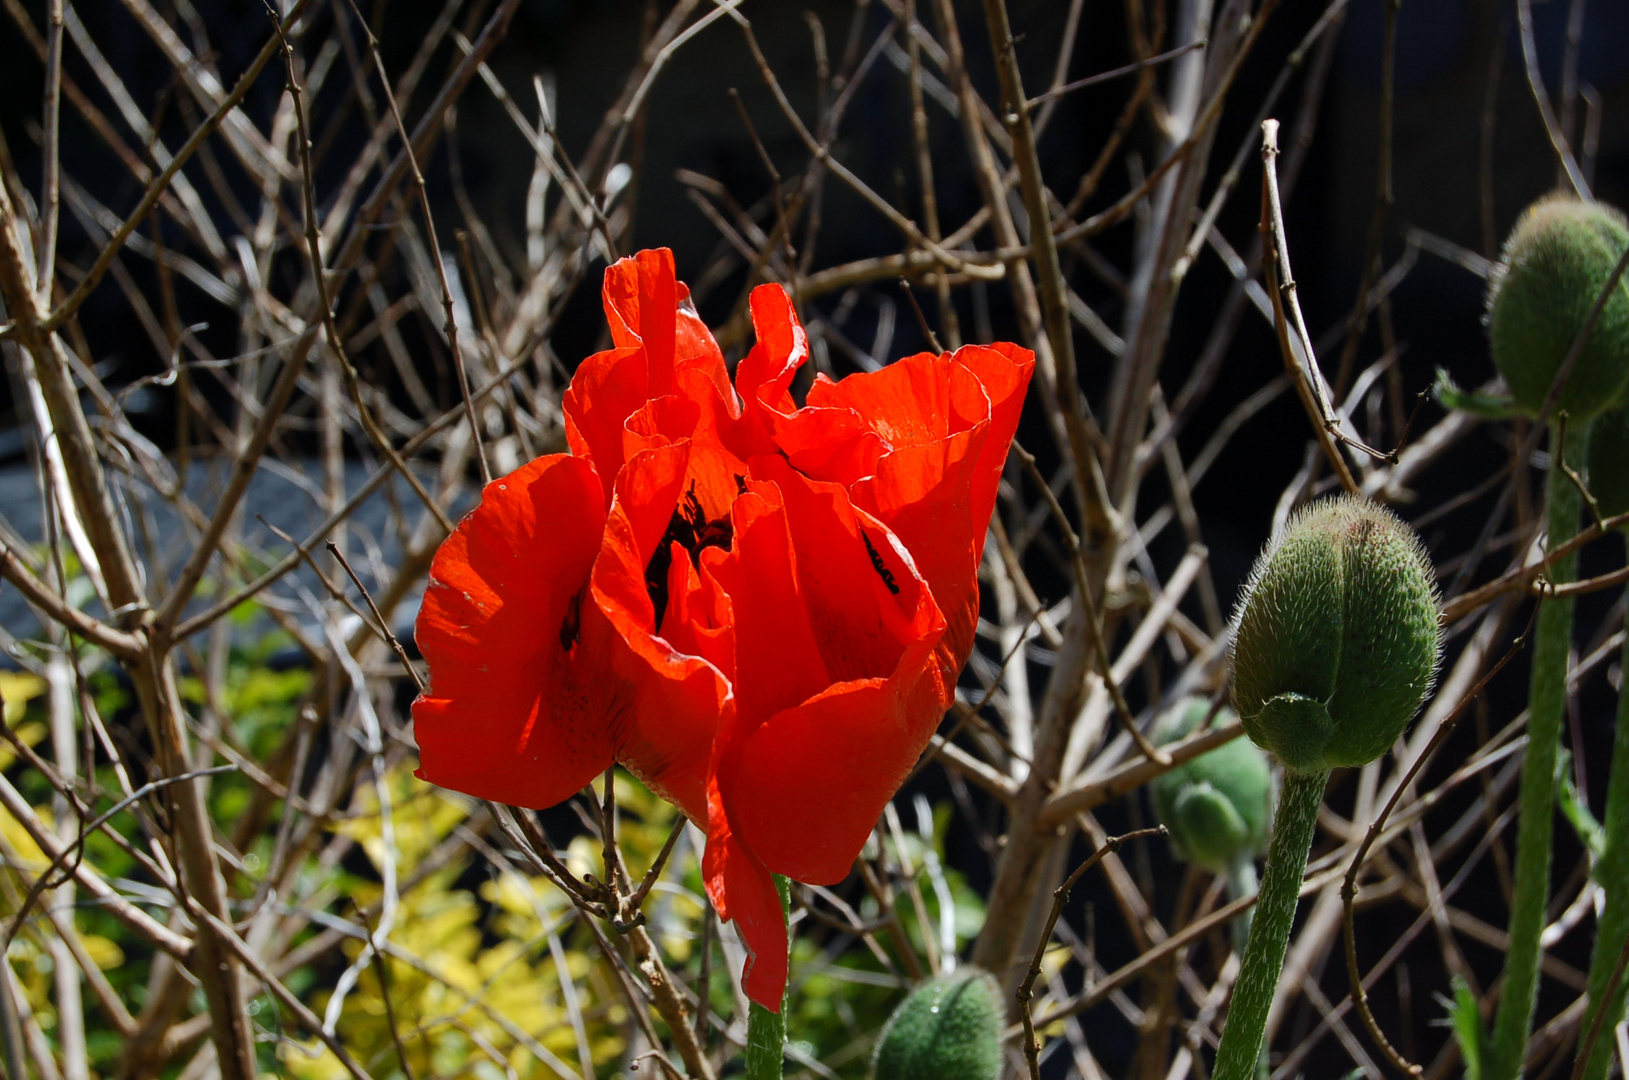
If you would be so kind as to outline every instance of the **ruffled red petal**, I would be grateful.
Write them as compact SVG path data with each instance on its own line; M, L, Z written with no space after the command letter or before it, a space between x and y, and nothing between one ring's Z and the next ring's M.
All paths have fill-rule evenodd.
M599 557L593 568L589 602L614 628L616 644L609 652L607 674L615 683L629 687L629 701L614 739L617 758L654 791L675 804L698 824L706 821L706 785L718 715L729 690L722 673L701 656L682 653L656 631L654 610L645 576L684 488L691 447L686 441L641 452L630 460L616 480L614 500L606 519Z
M741 423L733 428L734 451L743 457L775 451L774 433L778 422L797 411L789 389L798 368L808 358L808 340L787 293L779 285L769 284L756 287L748 299L757 342L736 368L736 384L742 403Z
M742 843L775 872L812 884L830 885L844 880L887 803L906 779L944 713L945 703L934 693L914 694L928 649L914 651L894 677L836 684L814 699L773 716L744 739L731 774L721 777L730 818Z
M624 461L624 424L649 401L644 352L638 347L609 350L591 355L580 364L562 398L562 409L568 442L574 455L592 462L601 480L604 505L609 506L613 482Z
M676 280L673 256L668 248L646 250L614 262L607 270L601 298L614 342L620 347L641 345L649 357L650 396L673 393L683 372L700 373L726 403L734 404L727 369L714 337L696 313L687 286Z
M732 550L711 572L730 598L735 624L736 647L734 692L737 725L747 717L761 719L813 696L832 683L799 585L797 559L780 490L774 485L753 480L733 504L731 515L733 531Z
M603 517L599 480L587 461L550 454L485 487L481 501L436 552L414 638L429 664L430 684L413 705L414 731L420 750L418 777L480 797L531 808L547 808L569 797L611 764L618 691L605 671L612 642L602 619L583 618L582 601L600 541Z
M1034 352L1009 342L997 342L988 346L976 345L965 346L953 355L952 359L969 370L979 379L989 403L989 435L984 445L975 475L971 504L976 521L987 522L994 509L1001 475L1011 443L1016 433L1025 396L1034 368Z
M946 701L914 693L945 627L931 594L892 534L878 522L856 513L840 485L811 482L778 458L753 459L754 475L767 478L736 503L736 550L720 566L719 580L731 593L736 623L735 716L721 734L713 768L724 815L736 840L773 871L827 885L844 877L887 801L910 770L945 709Z
M780 1013L789 974L789 938L780 897L770 873L764 864L735 840L722 810L716 785L711 788L707 843L703 858L703 874L706 887L721 919L734 922L748 954L742 975L743 990L751 1000L773 1012Z
M661 626L661 634L677 652L705 658L728 680L733 678L735 658L733 610L729 598L718 585L709 567L709 561L727 557L722 548L703 549L701 569L692 562L682 545L672 542L668 581L669 601Z
M734 418L738 410L721 351L690 303L688 289L675 279L672 253L658 248L619 260L607 269L601 298L615 348L591 356L580 365L561 401L572 453L592 460L601 476L607 506L610 502L614 478L626 460L649 445L654 428L673 439L675 427L695 428L699 418L693 416L680 425L673 422L670 412L660 423L634 418L649 405L667 398L692 401L702 411L702 427L716 426L715 412ZM632 436L624 429L633 424Z
M949 625L940 665L952 683L972 648L978 606L977 569L1004 462L1021 413L1024 393L1033 370L1033 353L1005 343L998 347L970 346L946 355L918 354L873 373L856 374L837 382L817 382L809 394L810 405L780 435L794 464L824 478L848 483L856 505L875 515L900 537L932 589ZM852 447L863 437L845 415L853 417L885 447L862 476L840 468L833 476L820 471L819 452L840 463L827 448L846 439Z
M607 268L602 291L603 306L613 341L619 348L642 346L646 354L650 396L654 397L672 393L675 387L675 316L678 300L672 253L667 249L654 249L621 259Z

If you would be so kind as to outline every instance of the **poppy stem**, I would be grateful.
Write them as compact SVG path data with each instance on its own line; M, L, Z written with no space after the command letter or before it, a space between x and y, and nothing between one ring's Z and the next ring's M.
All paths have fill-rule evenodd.
M1258 894L1259 881L1253 856L1243 855L1230 864L1226 873L1226 894L1229 902ZM1255 908L1247 906L1231 923L1234 946L1242 961L1247 949ZM1267 1080L1271 1072L1266 1045L1258 1052L1255 1080Z
M1260 886L1254 859L1251 855L1242 855L1230 864L1226 873L1226 894L1229 902L1257 894ZM1254 908L1246 908L1232 921L1232 931L1234 939L1234 947L1242 959L1247 946L1254 913Z
M1213 1080L1251 1080L1256 1073L1269 1012L1280 977L1329 771L1302 772L1286 770L1271 842L1259 889L1257 908L1213 1070Z
M785 1011L786 999L783 995L781 1012L774 1012L754 1002L749 1003L748 1029L745 1059L745 1080L781 1080L786 1036ZM778 874L773 877L779 894L784 918L789 912L789 883L787 878ZM790 950L790 929L788 925L788 947Z
M1525 1060L1536 1005L1543 930L1550 883L1552 831L1556 792L1556 763L1565 708L1567 675L1574 617L1574 601L1570 597L1552 596L1540 599L1530 677L1528 743L1521 776L1518 827L1504 987L1493 1025L1491 1080L1516 1080ZM1577 533L1582 504L1579 488L1564 474L1563 465L1580 474L1585 468L1590 426L1587 422L1551 426L1551 464L1546 487L1547 549L1554 550ZM1547 575L1554 586L1574 580L1578 558L1575 553L1553 562Z
M1621 979L1612 987L1613 972L1629 938L1629 685L1620 685L1616 735L1602 825L1606 844L1593 874L1606 895L1598 925L1596 942L1588 977L1588 1003L1581 1032L1587 1033L1572 1076L1584 1080L1605 1080L1611 1061L1611 1041L1601 1037L1599 1028L1615 1024L1624 1014L1625 988ZM1622 670L1629 674L1629 636L1625 636ZM1629 545L1629 531L1624 538Z

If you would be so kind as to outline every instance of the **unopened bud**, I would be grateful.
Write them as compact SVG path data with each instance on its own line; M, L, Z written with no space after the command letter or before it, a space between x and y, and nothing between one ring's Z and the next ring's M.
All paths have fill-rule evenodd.
M979 968L963 967L918 986L893 1013L879 1043L874 1062L874 1080L998 1080L1002 1065L1001 1033L1004 1017L999 986L991 975Z
M1240 737L1173 768L1152 782L1151 791L1157 816L1166 827L1178 857L1218 873L1227 872L1238 860L1254 858L1265 846L1274 797L1271 773L1266 756L1248 740ZM1175 742L1195 732L1211 710L1208 701L1194 696L1179 703L1157 723L1153 737L1159 746ZM1218 727L1236 719L1232 709L1223 706L1214 719Z
M1342 496L1303 508L1257 562L1241 605L1234 645L1233 699L1248 736L1293 771L1318 772L1341 766L1361 766L1383 755L1407 726L1431 687L1441 647L1435 586L1429 560L1413 531L1392 513L1362 498Z
M1614 208L1554 194L1529 206L1507 239L1496 272L1488 281L1487 320L1494 361L1519 405L1535 415L1542 407L1555 378L1629 242L1624 216ZM1557 405L1576 421L1585 421L1620 403L1629 384L1629 283L1620 279L1597 321L1565 384Z

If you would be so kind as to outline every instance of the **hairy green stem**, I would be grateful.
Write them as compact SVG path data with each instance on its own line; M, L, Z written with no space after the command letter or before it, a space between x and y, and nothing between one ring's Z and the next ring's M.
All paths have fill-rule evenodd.
M787 998L783 995L781 1012L774 1012L754 1002L749 1003L748 1029L745 1056L745 1080L781 1080L786 1035L785 1012ZM789 912L789 881L781 875L775 875L774 880L779 893L784 917ZM790 949L790 927L788 933L788 946Z
M1284 961L1329 771L1302 772L1286 771L1255 915L1216 1059L1213 1080L1250 1080L1255 1075L1269 1012Z
M1594 874L1605 895L1588 980L1588 1004L1580 1032L1586 1038L1604 1001L1607 1019L1584 1068L1581 1080L1605 1080L1611 1060L1611 1028L1624 1016L1625 986L1621 983L1609 1000L1605 995L1615 967L1629 937L1629 635L1625 636L1621 669L1625 683L1619 690L1616 737L1602 824L1606 843Z
M1228 867L1226 877L1226 891L1229 902L1257 894L1259 887L1259 881L1253 857L1246 855L1238 858ZM1231 927L1235 950L1242 958L1247 950L1255 907L1247 907L1232 920ZM1271 1072L1265 1045L1257 1055L1256 1080L1267 1080Z
M1490 1080L1517 1080L1523 1064L1536 1006L1543 929L1550 884L1552 837L1556 792L1556 764L1565 705L1567 669L1572 636L1574 604L1570 597L1540 600L1530 678L1528 740L1521 777L1516 857L1504 985L1494 1023ZM1565 448L1561 447L1561 425L1551 426L1552 464L1545 489L1547 546L1552 550L1576 534L1582 499L1576 483L1559 467L1562 460L1579 475L1583 475L1590 431L1588 422L1568 425ZM1576 575L1577 555L1571 553L1551 564L1549 578L1554 583L1570 582Z
M1260 886L1253 857L1246 855L1237 859L1228 867L1226 875L1227 894L1229 902L1255 894ZM1255 908L1246 908L1231 922L1235 949L1242 957L1247 947Z

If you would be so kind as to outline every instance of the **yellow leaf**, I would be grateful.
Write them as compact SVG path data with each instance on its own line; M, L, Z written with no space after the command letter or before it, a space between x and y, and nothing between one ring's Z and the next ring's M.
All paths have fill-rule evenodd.
M14 731L19 741L30 747L36 746L45 736L47 730L44 724L37 721L28 721L15 725ZM9 769L16 759L16 750L9 741L0 741L0 772ZM12 705L9 699L5 706L5 717L8 724L12 722ZM16 708L20 714L23 707L19 704Z
M83 934L80 939L86 953L99 969L106 971L115 969L123 965L125 961L124 953L116 943L107 938L93 934Z
M15 724L23 715L29 700L45 692L47 684L43 678L28 672L12 671L0 671L0 700L3 700L4 719L7 724Z

